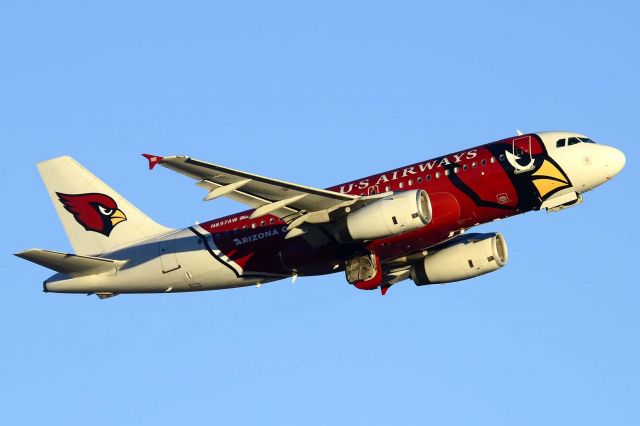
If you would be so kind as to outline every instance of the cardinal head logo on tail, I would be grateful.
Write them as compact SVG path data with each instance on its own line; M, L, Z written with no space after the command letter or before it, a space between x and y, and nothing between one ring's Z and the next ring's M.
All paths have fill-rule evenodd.
M72 194L65 194L56 192L60 202L64 205L65 209L72 214L77 222L84 227L85 230L99 233L108 237L115 226L122 222L127 220L126 216L118 207L115 201L110 197L104 194L98 193Z

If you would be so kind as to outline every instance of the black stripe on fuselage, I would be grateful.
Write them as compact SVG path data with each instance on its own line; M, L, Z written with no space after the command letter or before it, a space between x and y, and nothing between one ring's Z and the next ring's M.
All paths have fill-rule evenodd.
M477 206L482 207L488 207L507 210L513 211L517 210L512 207L484 200L476 193L466 184L461 180L457 173L455 173L453 169L457 166L448 166L449 174L448 178L450 182L459 190L469 197Z
M239 274L233 266L226 262L219 256L216 254L209 244L207 238L192 227L187 228L190 230L203 241L203 243L210 255L220 263L232 271L237 278L256 278L273 279L277 279L277 277L263 275L253 274Z

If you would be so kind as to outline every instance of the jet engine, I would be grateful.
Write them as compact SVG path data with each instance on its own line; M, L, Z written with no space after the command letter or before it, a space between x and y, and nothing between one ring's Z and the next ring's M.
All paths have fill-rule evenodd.
M343 222L339 233L343 240L352 240L359 241L385 238L422 228L432 220L432 210L430 200L425 190L410 190L378 199L363 207L348 214Z
M469 234L432 254L427 255L424 260L412 266L411 271L411 277L416 285L423 285L454 282L471 278L492 272L504 266L508 260L507 244L501 233L490 233L488 234Z

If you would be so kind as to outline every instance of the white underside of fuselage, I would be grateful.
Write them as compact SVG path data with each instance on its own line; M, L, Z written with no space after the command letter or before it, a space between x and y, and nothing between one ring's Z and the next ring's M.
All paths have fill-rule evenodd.
M73 278L58 274L45 281L44 288L47 292L101 294L181 292L226 289L265 283L283 278L286 276L244 270L236 263L224 255L216 246L212 238L206 238L211 235L196 225L113 253L103 254L107 258L126 260L126 264L119 269L102 274Z

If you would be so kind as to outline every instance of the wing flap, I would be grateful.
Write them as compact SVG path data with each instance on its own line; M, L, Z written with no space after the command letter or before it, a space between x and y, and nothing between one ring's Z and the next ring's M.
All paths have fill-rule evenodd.
M125 261L114 260L96 257L84 256L60 252L38 249L31 249L15 254L16 256L53 270L60 273L71 277L75 277L98 274L113 271L124 264Z

